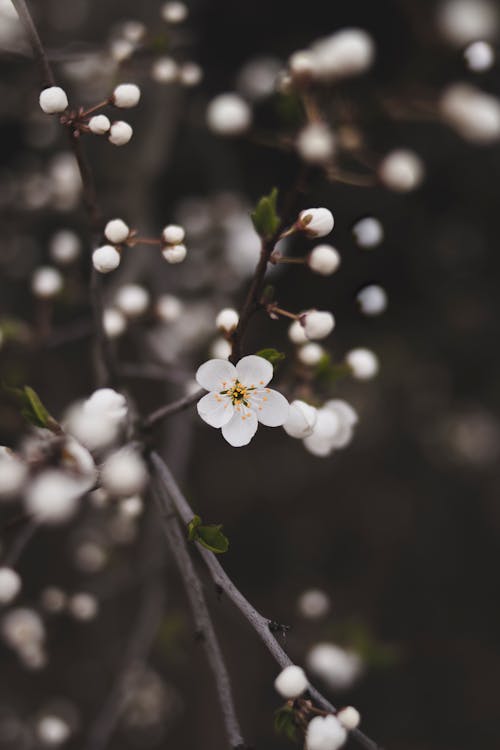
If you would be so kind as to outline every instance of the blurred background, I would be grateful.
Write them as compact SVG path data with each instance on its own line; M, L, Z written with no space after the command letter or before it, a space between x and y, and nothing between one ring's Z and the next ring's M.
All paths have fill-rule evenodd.
M322 93L322 105L334 126L352 126L362 141L368 167L347 158L349 170L366 176L383 155L395 148L412 148L425 164L425 179L415 191L400 195L379 183L361 187L326 178L320 168L310 168L290 214L309 206L328 206L336 218L331 240L343 259L339 271L327 280L294 265L273 273L280 306L296 311L314 306L335 313L337 327L325 346L335 362L354 346L372 348L380 360L380 373L371 381L319 382L319 398L345 398L360 414L352 444L324 459L309 455L300 442L263 428L248 448L235 451L191 409L165 422L151 437L178 473L191 504L207 521L222 523L231 545L222 562L234 581L261 613L290 627L284 643L295 663L306 663L317 643L335 644L356 657L346 666L339 656L337 678L315 681L337 706L352 704L362 712L362 729L388 750L454 750L500 746L498 582L500 520L498 462L500 452L498 322L499 311L498 198L500 143L471 144L439 119L438 103L445 86L460 80L498 95L500 76L496 61L485 72L472 70L463 52L471 38L443 31L442 4L417 0L335 3L189 1L189 19L170 29L160 17L161 3L40 0L33 9L50 57L71 100L91 107L122 80L141 85L141 106L123 115L134 126L134 138L122 151L98 137L84 137L105 218L120 217L149 237L173 220L186 226L189 256L182 266L168 266L155 247L132 248L104 287L109 308L123 284L140 283L150 293L150 308L112 341L122 367L119 384L144 413L180 395L217 338L214 317L223 306L240 306L258 247L247 216L258 197L277 185L283 197L301 172L299 158L278 136L296 132L304 115L292 94L274 93L276 76L292 53L339 28L357 26L371 33L377 49L373 69ZM24 589L14 606L37 611L46 625L46 663L26 665L6 643L0 644L0 749L17 750L60 745L90 749L95 724L113 705L115 680L127 666L118 702L122 704L109 748L221 748L225 743L213 682L200 645L196 643L184 594L147 496L140 516L95 497L69 525L37 532L18 561ZM7 0L0 4L0 155L2 382L32 385L56 418L95 388L93 327L88 297L90 236L64 131L37 108L40 81ZM229 601L218 600L200 567L233 682L246 741L261 750L291 746L273 731L273 712L281 705L272 685L278 667ZM254 126L248 135L225 140L205 128L205 110L213 95L236 89L253 102ZM64 290L49 303L32 294L31 279L38 268L54 264L53 236L62 229L75 232L81 243L79 257L61 268ZM273 346L293 358L287 323L260 316L253 319L245 345L247 353ZM202 81L165 84L151 73L155 61L165 56L201 66ZM10 397L0 402L1 443L18 448L27 429ZM19 507L2 504L0 552L6 556L25 524ZM363 316L355 297L368 284L380 285L387 292L388 308L378 316ZM352 226L368 215L383 225L383 240L370 250L359 246ZM156 634L146 652L135 654L131 641L141 608ZM183 314L173 322L159 317L155 302L166 293L182 301ZM40 728L41 718L62 715L72 731L64 743ZM131 20L145 25L145 36L130 49L119 43L135 36L123 26ZM312 245L304 237L290 240L289 254L302 256ZM500 3L488 3L488 33L494 36ZM137 364L149 367L148 377L137 377ZM311 589L323 592L311 601L302 596Z

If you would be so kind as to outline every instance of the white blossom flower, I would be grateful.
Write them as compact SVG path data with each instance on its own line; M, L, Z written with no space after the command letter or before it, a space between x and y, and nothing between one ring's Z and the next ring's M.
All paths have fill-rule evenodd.
M129 318L137 317L143 314L149 306L150 298L149 294L145 288L136 284L124 284L118 291L115 298L115 304L124 315Z
M21 490L26 479L28 471L26 466L17 456L7 449L2 448L0 455L0 500L8 500L18 494Z
M498 30L498 10L493 3L488 0L447 0L441 4L438 10L437 21L440 31L449 42L457 47L461 47L478 39L493 39Z
M312 406L301 400L298 399L291 402L288 416L286 421L283 425L285 432L290 436L294 438L302 439L312 434L317 418L317 410Z
M136 518L142 513L144 505L142 498L138 495L134 495L127 498L125 498L120 502L119 509L120 513L128 518Z
M126 223L121 219L114 219L107 222L104 231L105 236L108 241L114 244L122 243L129 237L130 229Z
M32 609L21 607L19 608L11 609L2 619L1 627L2 635L6 643L13 649L19 650L32 644L41 644L45 637L45 629L42 621L37 612Z
M168 2L164 3L161 9L161 17L167 22L171 24L177 24L182 22L188 17L188 9L186 5L178 0L169 0Z
M166 56L158 58L153 64L151 71L152 79L159 83L170 84L177 80L178 72L178 67L176 62L173 58Z
M210 348L210 352L211 356L215 359L229 359L232 349L230 342L226 338L218 337L212 344Z
M308 340L306 335L304 329L299 320L294 320L290 326L288 330L288 335L290 339L293 343L297 345L306 344Z
M17 572L11 568L7 567L0 567L0 604L9 604L17 595L21 588L21 579Z
M120 252L112 245L107 244L99 247L94 250L92 256L92 262L95 269L101 273L108 273L114 270L119 266L121 259Z
M277 81L282 68L282 62L277 58L265 56L261 57L259 56L250 60L240 69L237 80L238 90L246 97L252 101L260 101L265 99L272 95L276 91Z
M313 53L308 50L298 50L291 55L288 61L288 67L293 77L299 79L310 78L315 72L316 67Z
M102 135L106 133L110 130L111 124L109 119L106 115L100 114L91 117L88 123L89 128L91 132L97 135Z
M44 113L49 114L55 114L63 112L68 106L68 99L65 91L60 87L56 86L52 86L45 89L40 93L39 100L40 106Z
M319 589L308 589L301 594L298 600L298 609L302 616L311 619L317 619L322 617L328 613L331 606L331 602L329 596L323 591Z
M375 316L381 314L387 308L387 295L384 289L377 285L370 285L361 289L356 298L362 313L369 316Z
M203 78L203 70L197 63L190 61L181 64L179 71L179 80L182 85L186 87L193 87L199 84Z
M455 83L446 88L440 100L440 111L445 121L452 127L465 139L478 144L486 144L494 142L500 138L500 100L496 97L466 83Z
M316 716L308 723L306 734L306 750L338 750L345 744L347 737L346 731L335 715L329 715L325 716Z
M332 214L328 209L320 207L321 208L311 208L301 211L297 222L299 230L305 232L308 236L315 237L324 237L332 231L334 224L334 219Z
M365 30L354 28L348 28L337 31L333 34L314 43L312 47L315 74L318 79L328 81L349 76L361 74L370 68L373 63L375 52L374 44L370 35Z
M185 229L181 226L172 224L165 227L162 232L162 237L165 242L170 245L175 245L179 244L183 242L185 238Z
M240 360L236 366L225 360L210 360L199 367L196 374L197 383L210 392L198 402L198 412L201 418L211 426L222 429L223 437L234 447L246 446L255 434L259 422L264 425L274 427L283 425L288 415L289 405L286 399L278 392L266 387L273 376L273 367L266 359L255 355L249 355Z
M379 166L379 176L383 184L390 189L399 192L407 192L416 189L421 183L424 177L425 169L421 158L413 151L406 149L397 149L386 155Z
M360 715L357 709L352 706L347 706L337 712L337 719L346 730L351 731L358 727L361 719Z
M57 469L45 469L33 479L26 492L25 499L25 505L28 512L33 514L38 521L49 524L57 524L68 520L78 510L78 501L90 488L88 480L84 478L77 478Z
M119 429L119 425L115 420L103 418L99 412L94 410L85 409L83 404L76 404L71 407L65 417L64 422L65 430L72 435L90 451L98 451L104 449L114 442L118 435Z
M352 372L353 377L360 380L370 379L378 373L379 365L377 357L371 350L364 348L357 348L350 351L346 356L346 361Z
M120 393L111 388L99 388L84 402L83 407L84 412L97 416L103 419L109 420L117 424L123 423L127 415L128 408L126 398Z
M335 326L335 321L334 317L331 313L326 311L310 310L300 315L300 322L304 329L307 339L311 340L322 339L328 336Z
M310 253L307 261L310 268L315 272L321 275L326 276L333 274L339 267L341 260L339 253L335 248L327 244L319 244Z
M313 164L323 164L329 161L333 155L335 150L335 140L332 132L326 124L322 123L310 123L301 130L297 138L297 150L302 159L307 162Z
M113 145L120 146L127 144L130 140L133 134L133 130L129 123L122 121L114 121L111 126L108 139Z
M156 302L156 314L160 320L166 323L171 323L179 319L183 310L183 304L178 298L170 294L164 294L159 297Z
M39 739L44 746L53 747L58 747L65 743L69 738L71 734L71 729L68 723L61 717L56 715L48 714L39 719L36 725L36 733Z
M130 108L136 106L140 100L141 92L137 85L129 83L125 83L117 86L114 90L111 99L112 103L117 107L122 108Z
M469 69L475 72L483 72L489 70L495 62L495 53L493 47L488 43L484 41L475 41L464 50L464 57Z
M83 621L88 621L94 619L98 612L98 603L96 598L92 595L86 592L79 592L71 597L68 603L69 612L77 619Z
M364 217L356 222L352 229L353 234L358 246L364 249L371 249L377 246L382 242L384 235L383 227L380 221L374 217Z
M101 481L103 488L113 496L120 497L128 497L141 492L145 485L147 480L147 471L142 457L133 449L129 447L125 447L109 455L101 469Z
M237 94L233 93L218 94L209 104L206 115L207 123L210 130L217 134L229 136L238 135L244 132L249 128L252 118L252 113L250 108L246 102Z
M127 326L127 322L125 317L118 308L111 307L104 309L103 318L103 327L106 334L109 338L116 338L122 335L125 331Z
M316 456L323 457L330 455L333 450L343 448L352 440L354 428L358 420L356 412L346 401L335 399L326 402L322 408L317 410L317 420L310 436L304 438L304 445L309 452Z
M325 351L322 346L314 342L309 342L298 349L297 356L301 363L309 367L317 365L325 354Z
M81 475L89 478L89 484L93 484L96 478L97 474L95 463L89 451L78 441L74 437L68 436L63 443L62 450L61 467Z
M183 244L176 244L174 245L169 245L162 250L162 254L164 258L168 263L173 264L177 264L182 262L185 260L187 253L187 247Z
M275 680L274 685L277 692L285 699L290 699L299 697L308 687L308 681L304 671L301 667L295 665L291 665L284 668Z
M333 689L340 690L345 690L350 688L359 677L362 671L363 664L360 656L355 652L346 650L332 643L317 643L309 652L306 660L308 669L319 677Z
M32 277L31 284L32 291L35 296L44 299L50 299L56 296L62 290L63 284L63 278L59 270L48 266L44 266L36 269Z
M223 331L227 333L230 333L235 330L238 324L239 320L239 316L236 310L229 308L223 308L218 314L215 322L218 329Z
M62 265L66 265L72 263L79 257L81 250L81 241L78 235L70 230L64 229L56 232L50 239L49 248L50 256L53 261Z

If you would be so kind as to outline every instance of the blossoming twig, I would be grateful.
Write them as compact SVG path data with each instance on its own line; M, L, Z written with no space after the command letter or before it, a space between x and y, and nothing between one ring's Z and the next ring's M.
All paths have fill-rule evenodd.
M187 395L175 401L165 405L157 409L144 419L142 426L147 429L151 428L159 421L165 417L176 413L190 406L203 396L205 392L202 388L195 392Z

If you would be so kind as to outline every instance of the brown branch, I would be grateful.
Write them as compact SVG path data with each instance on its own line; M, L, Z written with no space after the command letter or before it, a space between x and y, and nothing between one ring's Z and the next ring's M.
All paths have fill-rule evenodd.
M201 583L194 568L187 546L184 535L181 530L172 500L169 494L165 492L164 487L157 474L153 492L162 518L164 530L172 553L183 581L197 631L196 636L203 644L215 681L229 744L233 750L242 750L245 746L235 708L230 679L206 603Z
M167 416L172 415L187 408L202 397L205 393L205 389L200 389L177 400L161 407L160 407L144 419L142 424L143 428L148 429L152 428L154 425Z

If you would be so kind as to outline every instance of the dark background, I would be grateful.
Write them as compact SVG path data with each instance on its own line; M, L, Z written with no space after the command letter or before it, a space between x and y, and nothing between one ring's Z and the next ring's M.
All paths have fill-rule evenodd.
M233 88L237 67L261 52L282 58L318 37L345 25L366 27L377 41L377 62L371 74L342 86L342 96L355 102L358 125L374 155L400 145L414 148L426 162L427 176L423 187L409 196L330 183L314 173L300 206L328 205L337 219L332 240L342 255L342 271L327 281L292 268L278 281L280 303L294 310L314 305L334 311L338 322L331 346L335 358L354 346L369 346L380 356L381 374L368 384L341 382L335 392L357 406L361 420L351 447L324 460L307 455L299 443L262 429L250 447L237 452L189 413L174 421L172 461L184 464L184 486L193 505L205 518L223 523L232 545L223 562L236 583L261 612L292 627L286 642L292 659L302 663L308 646L321 639L370 648L364 676L350 693L330 696L334 703L359 707L365 731L388 750L489 750L500 746L498 565L500 522L497 465L500 449L498 414L498 222L499 146L473 148L436 121L390 121L382 103L390 96L410 103L417 94L433 102L446 82L478 78L466 71L460 52L447 47L433 31L431 2L213 2L196 2L179 52L199 61L206 73L202 87L186 93L145 83L143 61L127 63L123 73L144 85L143 104L133 115L134 141L123 151L92 141L90 152L105 215L120 214L133 225L162 226L183 195L211 196L221 190L238 191L253 201L275 184L285 192L298 173L295 158L252 143L217 140L203 128L203 110L211 95ZM102 597L100 618L85 626L64 617L48 625L50 665L39 673L22 672L14 655L3 648L0 687L1 711L28 726L46 698L61 696L78 705L81 730L69 746L79 749L109 690L140 601L143 582ZM123 721L110 744L111 748L222 748L224 740L211 678L199 645L193 644L190 620L176 572L169 565L161 574L167 593L164 621L149 661L171 692L162 733L132 730ZM280 705L271 685L278 669L228 601L219 603L206 585L232 676L246 738L260 750L287 746L272 733L272 712ZM62 223L85 230L85 216L77 212L62 218L50 209L26 212L20 202L3 202L1 311L30 323L37 319L27 280L32 269L46 259L46 237ZM2 353L1 376L32 384L56 416L71 401L92 391L92 344L87 337L58 346L8 347ZM113 576L141 563L141 539L114 552L107 570L87 577L70 564L73 528L39 533L22 558L23 603L35 605L42 585L53 582L70 590L113 591ZM2 57L0 146L4 178L42 164L58 144L35 150L26 138L28 114L36 111L37 79L31 61L19 54ZM87 13L75 28L57 29L61 2L38 2L40 28L52 54L73 54L74 42L98 48L117 19L138 18L154 29L159 3L87 2ZM191 299L211 293L189 284L189 270L175 283L160 260L151 256L150 262L124 268L122 278L138 276L156 292L176 286ZM297 596L308 587L322 587L332 598L331 615L317 624L302 620L296 610ZM356 248L350 232L354 220L369 213L380 217L385 229L384 244L369 253ZM370 281L386 288L390 304L384 316L366 320L355 307L355 292ZM247 343L248 352L269 345L287 348L285 324L254 321ZM146 410L176 395L170 386L127 379L125 385ZM75 286L82 285L81 300L56 309L55 328L90 317L85 298L86 263L82 263ZM9 401L1 402L2 442L16 444L22 423ZM149 361L141 325L119 345L123 359ZM277 124L271 103L258 109L257 121L269 130ZM207 355L205 347L191 349L181 363L191 370ZM211 279L218 305L241 302L242 292L229 296ZM499 68L478 79L487 90L499 92ZM80 521L94 532L107 518L88 511ZM28 732L22 744L0 738L0 748L36 747ZM3 511L5 545L12 539L11 509ZM203 247L192 252L203 263Z

